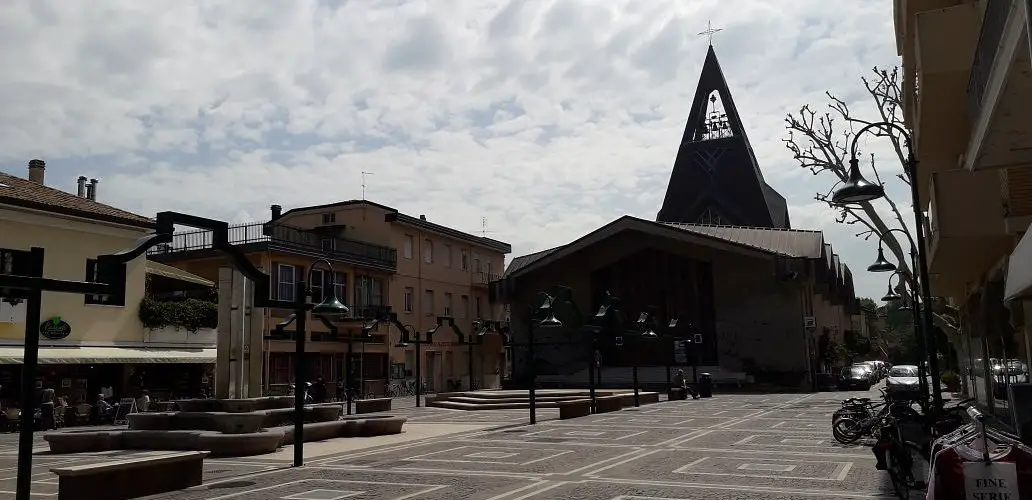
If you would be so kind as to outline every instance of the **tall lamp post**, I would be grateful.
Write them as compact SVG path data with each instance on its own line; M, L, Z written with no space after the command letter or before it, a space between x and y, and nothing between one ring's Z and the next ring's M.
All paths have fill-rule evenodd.
M151 235L138 241L135 247L114 254L98 256L98 282L83 282L43 277L45 256L44 247L32 247L29 251L15 252L12 260L13 274L0 273L0 294L7 298L27 299L25 319L25 333L21 387L18 451L18 468L16 482L16 500L28 500L31 494L32 452L35 402L33 396L38 365L39 333L42 311L42 295L43 291L87 295L102 295L107 297L110 305L125 306L126 264L145 253L148 248L164 240L156 235Z
M172 243L176 224L211 231L212 248L227 254L235 268L254 283L253 290L255 307L276 307L306 311L310 309L319 314L347 314L347 308L333 297L332 290L328 298L318 305L307 304L306 296L308 287L298 283L295 301L270 299L271 280L269 276L258 269L229 239L228 223L175 212L161 212L156 216L155 233L139 239L134 247L113 254L97 256L97 282L85 282L47 278L43 277L45 250L39 246L17 254L13 274L0 274L0 289L4 295L21 296L27 300L21 405L18 456L19 467L16 484L16 500L30 499L32 447L34 378L37 370L39 342L38 335L42 305L42 291L107 296L110 304L124 306L127 274L126 264L143 255L151 248L163 243ZM299 430L303 423L303 393L295 401L295 428ZM294 467L303 464L302 434L296 433ZM297 352L304 353L304 335L297 335ZM299 362L296 371L295 381L303 380L303 367ZM299 326L303 325L305 319L299 319Z
M922 325L926 334L924 338L930 373L932 377L932 399L935 412L942 408L940 377L938 365L938 352L933 327L931 288L929 277L926 245L924 231L924 217L922 213L918 188L917 161L914 153L912 140L907 130L897 124L889 122L878 122L866 125L853 136L850 148L849 173L847 182L832 194L832 203L843 205L872 201L885 196L883 185L869 183L861 174L857 157L857 139L865 132L874 128L880 128L888 132L894 130L900 133L904 140L908 153L905 169L909 176L916 235L916 245L911 241L919 266L918 284L920 289L923 306ZM882 271L896 270L892 263L884 262L893 267L883 266ZM885 235L880 235L879 252L881 252L881 239Z
M317 317L333 317L337 319L345 317L351 311L335 297L332 266L327 259L320 259L310 266L305 280L296 283L292 317L278 325L281 329L291 322L295 323L295 360L294 387L295 397L294 420L294 449L293 466L298 467L303 465L303 434L306 374L304 369L308 366L304 362L307 331L307 314L309 310ZM312 282L313 272L319 264L324 264L329 271L328 291L326 297L318 304L313 304L308 301L312 291L308 284Z
M897 277L899 281L896 287L909 285L909 294L916 300L917 296L916 287L910 281L904 281L904 276L897 270L890 275L888 281L888 290L881 300L887 303L895 303L902 300L902 296L896 292L892 284L892 278ZM929 398L929 390L925 364L920 362L918 364L919 388L924 402L927 402ZM919 346L924 346L924 334L921 330L919 317L920 313L916 303L914 306L909 308L912 314L912 321L914 326L916 339Z
M642 312L636 322L639 331L634 343L635 347L633 355L634 359L632 369L632 381L634 388L634 407L640 407L639 394L639 381L638 377L639 359L639 355L641 348L640 340L655 340L658 336L652 327L655 320L654 315L650 312Z
M587 341L587 361L588 369L590 410L593 414L596 410L597 393L596 370L600 368L597 358L598 348L598 337L604 329L611 325L616 314L620 299L614 296L607 291L602 294L600 307L591 318L586 318L573 298L573 291L569 287L561 286L552 286L551 290L555 300L553 306L557 306L563 303L567 305L566 309L572 314L573 318L567 318L569 322L573 322L585 332ZM558 307L552 307L553 314Z
M425 340L420 338L419 333L412 325L404 324L399 320L397 314L388 306L367 324L363 329L367 331L371 330L381 323L386 323L394 326L400 331L400 339L393 347L404 349L411 345L415 345L415 364L414 368L415 386L415 406L420 408L421 402L422 381L421 372L421 345L433 343L432 336L440 327L440 323L427 331Z

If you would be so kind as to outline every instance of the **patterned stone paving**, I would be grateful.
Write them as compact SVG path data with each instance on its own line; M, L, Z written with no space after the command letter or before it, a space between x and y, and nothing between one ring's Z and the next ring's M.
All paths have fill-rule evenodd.
M206 461L204 486L148 498L166 500L274 499L306 500L371 499L444 499L515 500L538 499L669 500L745 500L847 498L891 498L890 487L884 473L875 470L873 456L866 446L846 447L830 438L830 414L849 393L718 395L712 399L667 402L561 422L553 410L540 410L538 425L527 425L527 411L511 410L467 412L432 408L399 410L416 423L491 423L492 429L336 454L308 460L305 468L291 469L284 462L258 458ZM34 493L56 499L56 483L46 469L61 462L111 460L110 456L67 457L38 455L34 469ZM0 500L13 490L16 465L0 443Z

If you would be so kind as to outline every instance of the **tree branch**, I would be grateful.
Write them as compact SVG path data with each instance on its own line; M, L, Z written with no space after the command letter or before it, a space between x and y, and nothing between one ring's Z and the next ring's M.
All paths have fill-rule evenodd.
M802 106L797 114L788 114L785 121L789 136L782 140L799 165L815 175L832 174L836 179L832 187L848 179L847 161L851 155L850 146L857 128L880 122L889 122L905 127L902 109L902 93L899 69L885 70L874 67L874 78L860 78L877 111L876 119L868 120L855 115L846 101L826 91L828 111L820 115L809 105ZM839 212L838 222L845 224L861 224L865 229L856 235L867 240L873 235L882 235L882 241L896 257L900 273L908 282L914 282L909 257L911 249L903 247L872 204L867 202L845 207L837 206L831 203L829 193L815 195L815 199L826 203ZM901 165L907 165L904 139L892 129L877 127L869 131L876 137L889 137ZM912 235L895 202L886 194L885 199L894 217L896 225L908 235ZM871 167L875 182L883 182L871 154ZM904 167L905 174L899 177L908 183L912 182Z

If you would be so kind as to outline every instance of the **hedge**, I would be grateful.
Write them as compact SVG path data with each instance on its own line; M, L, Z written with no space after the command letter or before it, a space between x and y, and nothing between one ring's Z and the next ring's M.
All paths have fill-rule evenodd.
M161 301L150 298L145 298L140 302L139 317L142 324L149 329L159 329L169 327L182 328L194 333L201 328L216 328L218 324L218 308L216 303L190 298L182 300L168 301Z

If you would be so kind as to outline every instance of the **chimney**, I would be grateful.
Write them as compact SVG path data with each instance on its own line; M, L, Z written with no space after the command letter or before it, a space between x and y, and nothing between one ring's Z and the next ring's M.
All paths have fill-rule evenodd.
M37 184L44 185L45 171L45 161L38 159L31 159L28 164L28 180Z
M282 205L274 204L270 206L271 212L271 220L275 221L276 220L281 217L282 213Z
M419 218L421 221L425 221L427 220L425 215L423 214L422 213L419 217Z
M97 191L99 181L94 178L89 180L89 183L87 187L87 198L92 201L96 201Z
M84 176L79 176L77 179L77 197L84 198L86 194L86 184L87 178Z

